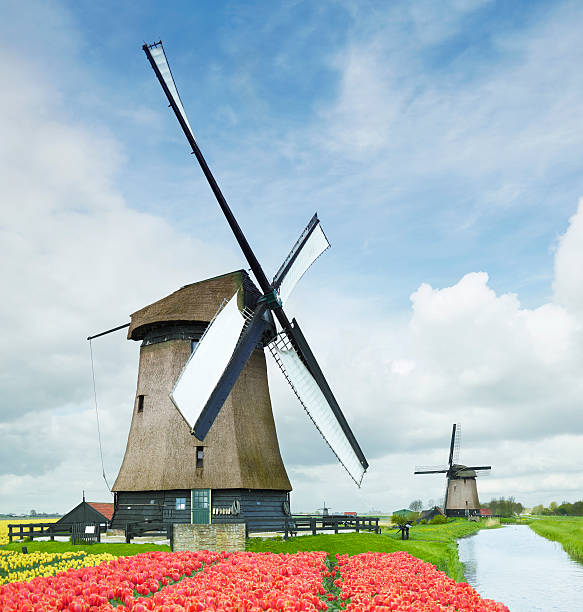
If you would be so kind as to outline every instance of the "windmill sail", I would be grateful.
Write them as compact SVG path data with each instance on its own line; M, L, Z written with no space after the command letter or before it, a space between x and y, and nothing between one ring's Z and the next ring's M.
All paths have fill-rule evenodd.
M263 334L270 322L264 316L267 306L263 301L258 306L246 326L245 330L219 380L207 400L193 428L193 432L199 440L204 440L226 399L251 355L260 342Z
M263 293L261 300L280 323L286 346L280 355L276 348L272 351L306 410L352 478L359 484L368 464L310 348L295 321L291 322L281 306L305 272L321 253L330 246L315 214L271 283L266 276L208 166L191 130L162 46L160 42L153 45L143 45L143 49L155 73L225 217L235 236ZM239 344L234 340L236 325L227 336L220 358L213 356L212 365L205 364L207 375L202 390L189 380L200 381L199 374L187 373L187 369L196 367L188 364L173 393L173 400L178 405L186 405L183 412L189 423L196 420L194 434L204 436L210 427L261 334L261 318L256 318L254 323L245 333ZM198 399L189 399L190 394Z
M316 213L310 221L279 270L275 276L273 282L273 287L277 289L281 300L284 304L298 282L306 271L323 252L330 247L330 245L322 229Z
M285 333L281 332L275 342L269 345L271 351L280 368L298 399L325 440L353 480L359 487L366 470L347 435L341 426L333 409L316 381L304 364Z
M173 402L184 417L191 428L199 417L204 407L230 361L241 334L245 321L239 310L237 302L238 294L236 293L215 317L201 338L182 371L170 396Z
M180 97L171 71L166 56L166 55L161 41L152 45L148 46L149 51L172 98L178 110L193 138L195 137L191 128Z

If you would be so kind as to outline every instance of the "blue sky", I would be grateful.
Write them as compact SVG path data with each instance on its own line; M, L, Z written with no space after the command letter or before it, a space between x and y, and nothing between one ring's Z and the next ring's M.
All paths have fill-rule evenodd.
M273 369L270 382L283 453L292 478L298 511L322 494L331 503L367 509L401 507L416 497L439 498L443 483L418 482L410 474L415 463L441 462L453 422L461 422L467 444L479 462L499 463L485 484L483 497L513 495L527 504L579 498L583 477L577 451L583 441L580 397L583 296L581 237L583 75L580 70L582 6L575 2L451 2L255 2L96 3L6 3L9 29L2 42L4 83L11 83L1 100L3 273L10 297L3 305L5 347L20 346L17 359L10 350L3 357L1 434L6 441L0 489L7 510L68 509L82 487L104 497L96 466L95 424L88 373L87 334L128 321L128 314L183 285L245 264L155 80L140 45L162 39L197 140L268 275L272 275L315 210L333 247L303 279L289 307L305 329L374 469L364 490L354 494L349 483L330 492L326 485L339 475ZM107 468L113 480L123 454L137 367L137 347L117 335L95 346ZM23 428L39 421L52 423L43 446ZM66 452L61 441L72 421L81 428L77 442ZM69 483L59 495L38 483L57 480ZM73 468L71 458L85 452L88 460ZM310 440L310 450L296 451L304 438Z

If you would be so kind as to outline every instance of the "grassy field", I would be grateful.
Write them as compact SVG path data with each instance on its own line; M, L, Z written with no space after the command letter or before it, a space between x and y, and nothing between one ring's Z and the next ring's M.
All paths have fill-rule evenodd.
M576 560L583 562L583 517L541 517L541 518L530 520L529 525L537 534L550 540L559 542L567 553Z
M362 533L334 534L325 534L313 536L299 536L285 541L281 538L272 538L268 539L252 538L247 541L247 550L255 552L284 552L293 553L301 551L323 550L332 555L339 554L347 554L352 555L364 552L392 552L404 550L416 557L434 564L452 578L458 581L464 580L464 568L458 557L457 539L474 533L485 525L461 520L456 520L443 525L419 525L411 528L409 540L401 540L397 531L384 528L382 534Z

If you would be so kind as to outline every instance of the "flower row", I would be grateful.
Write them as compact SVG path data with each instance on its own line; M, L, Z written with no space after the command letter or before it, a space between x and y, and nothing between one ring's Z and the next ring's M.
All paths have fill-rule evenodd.
M66 609L78 611L91 609L104 610L113 610L112 601L117 600L121 602L126 598L131 598L139 594L145 595L166 585L191 575L207 564L211 564L228 557L228 553L210 553L206 550L197 552L173 553L151 552L129 557L122 557L108 561L94 567L86 567L79 569L69 569L53 577L37 577L28 582L11 583L0 586L0 609L13 611L62 610Z
M0 584L28 581L36 577L54 576L58 573L71 568L79 568L98 565L103 562L115 559L113 555L107 553L97 554L89 554L84 551L67 552L61 553L33 552L26 554L8 550L0 550Z
M265 553L217 553L200 551L174 553L152 552L105 562L98 566L66 571L54 577L34 579L27 583L13 583L0 586L0 609L12 612L31 612L35 610L68 610L75 612L92 610L109 611L118 607L135 612L150 610L260 610L267 609L290 610L323 610L327 607L320 597L326 594L322 585L326 554L322 552L299 553L294 555L277 555Z
M405 552L386 553L368 553L349 557L345 555L338 556L338 563L341 577L334 582L341 588L340 599L350 602L345 609L361 612L376 610L401 610L438 612L442 610L494 612L508 612L508 608L504 605L488 599L483 599L472 587L465 583L457 583L431 564L418 559Z

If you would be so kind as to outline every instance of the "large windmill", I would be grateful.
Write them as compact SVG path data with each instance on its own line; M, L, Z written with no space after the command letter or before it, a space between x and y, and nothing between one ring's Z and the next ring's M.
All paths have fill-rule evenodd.
M116 511L113 526L121 526L130 521L147 519L168 522L222 523L260 517L262 521L273 524L289 513L290 483L281 459L270 402L263 348L268 347L291 388L334 454L358 486L369 466L296 320L288 318L283 306L301 276L329 245L315 214L271 282L267 278L215 180L197 144L187 118L162 46L160 42L142 47L260 288L241 270L187 286L131 315L128 338L142 341L136 398L125 456L114 486Z
M477 471L484 470L490 470L492 466L466 466L459 463L460 433L460 425L453 424L448 462L448 466L443 468L437 467L418 467L413 474L432 474L441 473L447 475L447 484L444 505L446 516L457 516L480 515L480 507L476 483Z

